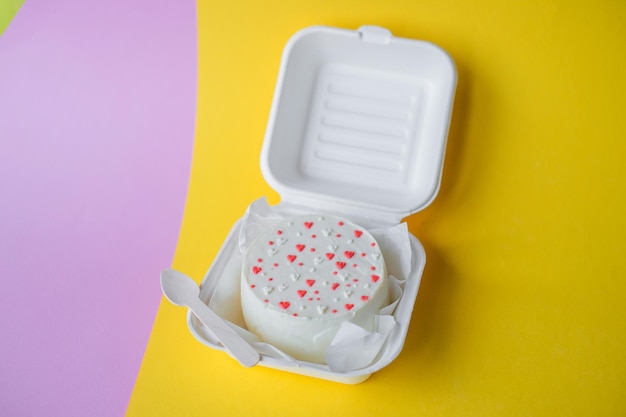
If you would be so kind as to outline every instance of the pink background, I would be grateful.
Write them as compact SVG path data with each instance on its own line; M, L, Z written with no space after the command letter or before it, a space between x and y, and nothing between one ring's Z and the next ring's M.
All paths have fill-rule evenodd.
M193 143L196 89L196 14L194 1L132 0L98 1L64 0L27 0L0 40L0 416L117 416L124 415L160 299L159 270L171 265L184 206Z

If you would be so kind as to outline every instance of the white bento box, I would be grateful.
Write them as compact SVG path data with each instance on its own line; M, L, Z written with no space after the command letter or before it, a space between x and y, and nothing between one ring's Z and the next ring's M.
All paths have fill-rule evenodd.
M290 39L284 51L261 157L261 167L265 180L280 194L281 202L272 209L285 215L309 212L338 214L368 228L388 227L399 224L403 218L424 208L436 197L439 187L456 83L456 71L453 61L442 49L428 42L394 37L388 30L374 26L364 26L355 31L317 26L301 30ZM410 233L410 272L404 277L401 296L392 314L396 323L375 360L364 368L342 372L332 371L326 366L262 354L260 365L291 372L349 384L359 383L394 360L403 347L425 263L425 253L419 241ZM238 306L238 287L241 258L238 241L241 225L241 220L235 224L202 282L200 298L210 306L216 291L221 291L221 297L232 297L233 305ZM225 350L190 311L187 324L195 337L202 343L214 349ZM234 311L212 306L223 318L241 326L240 304Z

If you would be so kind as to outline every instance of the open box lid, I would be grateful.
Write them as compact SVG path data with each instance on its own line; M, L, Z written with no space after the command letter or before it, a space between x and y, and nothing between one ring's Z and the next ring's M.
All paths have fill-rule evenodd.
M280 195L283 203L307 207L320 211L340 213L350 217L375 219L383 223L397 223L403 218L426 207L436 196L440 183L447 135L456 83L456 71L453 61L442 49L428 42L398 38L385 29L373 26L364 26L356 31L324 27L309 27L295 34L285 47L261 156L261 167L265 179Z

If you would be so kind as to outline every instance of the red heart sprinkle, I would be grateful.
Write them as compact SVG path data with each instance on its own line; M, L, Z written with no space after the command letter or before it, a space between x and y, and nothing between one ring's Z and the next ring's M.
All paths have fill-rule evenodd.
M293 262L296 258L296 255L287 255L287 260L288 258L289 262Z
M290 307L290 303L286 301L282 301L278 303L281 308L285 310L289 308Z
M363 233L363 232L359 230L355 230L354 233L355 237L359 238Z
M277 230L276 234L277 233L279 235L283 234L282 233L282 231L281 230Z
M350 259L351 258L354 256L355 252L351 251L344 251L344 255L348 258Z
M332 253L326 253L325 255L328 260L329 260L333 259L335 255Z
M377 275L371 275L371 278L374 283L378 281L381 278Z
M343 226L344 224L344 222L340 221L338 223L339 226Z
M360 297L362 301L367 301L369 298L369 296L365 295L363 295Z
M336 262L336 264L337 268L342 269L346 266L346 263L344 262Z
M339 286L340 284L336 282L331 285L332 290L336 290Z
M307 291L305 290L298 290L297 292L298 296L302 298L303 297L306 295Z
M296 247L296 249L300 252L304 251L305 245L301 244L297 244Z
M355 306L352 304L345 304L345 306L344 306L347 311L348 309L348 311L352 309Z
M268 244L269 245L271 246L275 243L273 241L269 241Z
M313 226L313 222L304 222L304 226L308 229L309 229Z
M315 280L309 279L305 281L308 286L311 287L315 284Z
M255 274L255 275L259 273L262 269L262 268L257 266L253 266L252 269L253 274Z

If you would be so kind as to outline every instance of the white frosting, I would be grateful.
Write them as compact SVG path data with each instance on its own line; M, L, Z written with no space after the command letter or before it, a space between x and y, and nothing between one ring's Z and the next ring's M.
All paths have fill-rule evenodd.
M248 329L263 339L297 359L325 364L325 351L342 323L348 320L369 330L373 329L375 316L381 308L387 304L389 295L386 267L377 242L365 229L347 220L329 215L305 215L278 223L259 235L249 247L242 266L241 283L241 298L243 315Z

